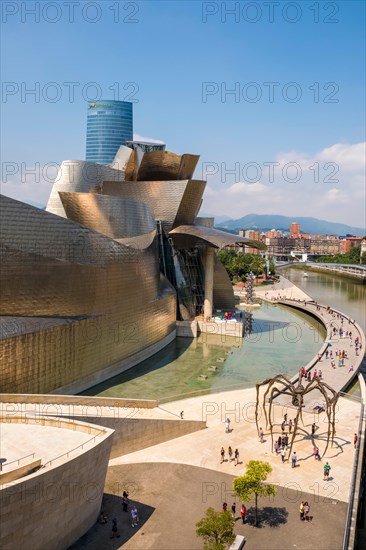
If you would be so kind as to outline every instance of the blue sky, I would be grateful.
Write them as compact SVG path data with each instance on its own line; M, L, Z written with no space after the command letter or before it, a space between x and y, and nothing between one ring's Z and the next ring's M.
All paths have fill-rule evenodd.
M122 2L106 0L102 2L2 2L2 17L2 192L16 198L45 204L50 190L51 169L45 175L42 167L68 159L85 159L86 106L99 93L102 99L134 99L134 132L140 136L165 140L168 149L180 153L188 152L202 155L195 177L208 180L202 212L236 218L252 212L303 216L310 215L360 226L365 226L364 109L365 77L364 65L365 37L364 25L365 7L364 2L224 2L176 1ZM39 182L24 170L37 166L40 174ZM271 179L268 163L276 162ZM70 96L70 82L74 83L74 97ZM37 88L36 97L25 92Z

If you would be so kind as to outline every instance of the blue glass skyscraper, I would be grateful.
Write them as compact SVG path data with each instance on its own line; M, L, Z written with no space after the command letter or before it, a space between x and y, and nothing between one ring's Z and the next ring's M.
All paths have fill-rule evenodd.
M104 100L88 103L87 126L86 151L86 160L89 161L103 164L107 164L112 162L119 147L125 144L126 140L133 140L133 116L132 103L124 101Z

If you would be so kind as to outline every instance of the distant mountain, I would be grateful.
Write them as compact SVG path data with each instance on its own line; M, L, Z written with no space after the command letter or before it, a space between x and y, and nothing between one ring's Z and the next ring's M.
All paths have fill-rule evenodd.
M232 218L228 216L223 215L219 216L213 215L215 214L199 213L199 217L213 217L215 220L215 225L222 224L225 222L233 220L232 219Z
M300 232L314 234L343 235L350 234L358 236L365 236L366 230L358 227L355 227L340 223L326 221L310 217L290 217L279 215L267 215L249 214L239 219L222 222L216 222L216 226L224 229L237 231L241 229L251 229L259 231L268 231L272 229L277 229L288 232L292 222L300 223Z

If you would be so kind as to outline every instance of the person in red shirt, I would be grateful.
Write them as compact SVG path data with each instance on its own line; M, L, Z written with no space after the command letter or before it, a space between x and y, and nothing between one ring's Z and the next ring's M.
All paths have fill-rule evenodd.
M243 525L244 524L245 524L246 511L247 511L245 506L244 503L243 503L241 507L240 513L241 515Z
M354 435L354 447L356 450L358 439L358 437L356 433Z

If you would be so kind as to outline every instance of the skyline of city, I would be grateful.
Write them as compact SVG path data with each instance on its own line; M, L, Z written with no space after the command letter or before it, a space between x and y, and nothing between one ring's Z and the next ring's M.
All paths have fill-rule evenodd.
M31 2L22 3L16 13L11 11L12 2L5 2L2 9L3 45L2 133L8 137L2 148L2 193L17 199L46 204L58 166L63 159L84 158L86 128L85 108L89 102L97 99L130 101L134 104L135 140L164 140L168 150L186 151L188 146L203 152L195 176L208 182L202 213L238 218L249 212L315 217L365 227L365 202L364 55L365 33L362 23L365 7L361 2L336 2L333 10L325 2L282 3L271 12L266 2L258 2L257 16L254 8L237 11L235 2L125 2L82 3L72 10L61 2L59 10L51 7L31 13Z

